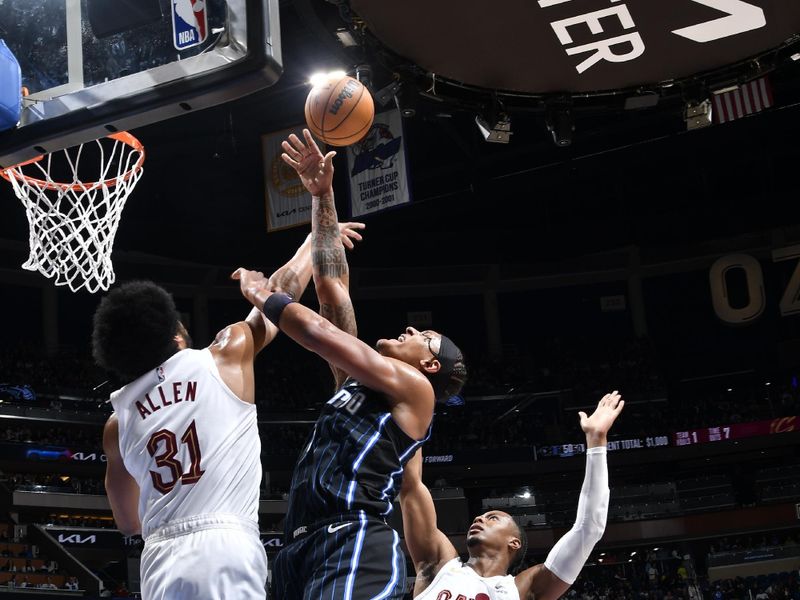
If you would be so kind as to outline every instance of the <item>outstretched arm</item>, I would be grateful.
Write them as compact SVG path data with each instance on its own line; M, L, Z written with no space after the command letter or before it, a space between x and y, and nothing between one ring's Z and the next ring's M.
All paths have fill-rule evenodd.
M281 158L297 172L306 188L312 195L312 222L311 245L312 269L316 292L320 305L320 314L344 332L357 338L357 327L354 310L349 291L349 270L342 241L337 228L337 217L332 184L334 171L332 162L335 152L330 152L324 157L308 130L304 128L305 143L293 134L282 145L284 152ZM341 387L349 372L329 362L334 375L336 388ZM364 224L354 223L350 227L364 229Z
M275 338L278 328L267 319L259 309L253 308L245 321L233 324L220 331L210 347L221 375L226 384L238 397L247 402L255 402L253 363L255 356ZM267 288L272 291L286 293L295 298L301 297L311 278L311 236L308 236L292 258L285 264L273 273L266 283ZM360 239L360 234L348 224L336 224L337 234L345 240L350 248L353 244L352 239Z
M596 543L601 539L605 529L609 499L608 472L606 458L608 431L624 407L624 402L615 390L601 399L596 410L590 417L580 411L581 427L586 435L587 444L586 473L579 500L575 525L555 545L544 562L520 573L515 579L521 600L555 600L566 592L578 576Z
M312 276L311 263L311 238L309 234L290 260L274 272L269 279L270 288L274 291L286 293L298 299L302 296ZM244 322L251 328L253 343L253 356L257 354L273 340L278 333L278 329L264 317L260 310L253 308Z
M422 439L426 434L430 423L434 402L433 389L429 381L421 372L405 362L384 356L357 338L343 331L321 316L280 294L275 294L268 289L268 281L260 273L239 268L231 277L239 281L242 294L256 307L260 307L273 323L280 323L280 329L305 348L317 354L334 366L350 374L366 386L385 395L392 409L392 417L408 435L415 439ZM275 306L265 307L266 301L275 299L280 300ZM279 305L281 310L272 310Z
M409 460L404 469L402 486L399 497L403 521L404 537L417 574L413 595L416 596L429 586L435 576L444 564L459 555L445 534L438 529L435 507L430 492L422 480L422 453L419 449L413 458Z

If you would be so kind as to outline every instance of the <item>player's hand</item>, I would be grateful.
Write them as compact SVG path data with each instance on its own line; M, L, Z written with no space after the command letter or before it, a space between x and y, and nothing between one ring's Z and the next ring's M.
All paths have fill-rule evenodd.
M288 139L282 142L282 147L284 151L281 156L285 163L292 167L298 174L305 188L314 196L319 196L332 190L332 183L334 171L332 161L337 152L332 151L323 156L320 150L308 129L303 129L305 144L296 134L291 134Z
M270 281L262 272L249 270L243 268L239 268L230 275L231 279L239 281L241 291L243 296L255 306L260 309L268 297L273 293L270 289Z
M596 409L590 417L584 412L579 412L580 420L580 426L587 436L587 440L594 438L605 440L606 435L624 407L624 401L616 390L611 393L606 395L600 400Z
M363 237L357 230L363 230L367 227L364 223L356 222L344 222L338 224L342 243L347 249L352 250L354 247L354 241L362 241Z

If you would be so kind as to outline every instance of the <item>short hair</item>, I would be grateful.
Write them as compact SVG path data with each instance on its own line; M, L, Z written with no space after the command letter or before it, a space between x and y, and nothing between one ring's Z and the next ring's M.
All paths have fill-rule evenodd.
M116 374L127 382L137 378L149 370L158 366L177 351L178 347L174 338L178 330L180 318L172 296L164 289L150 281L133 281L117 287L102 299L94 315L93 322L92 345L93 356L98 365Z
M520 547L515 553L508 568L508 573L512 575L517 575L524 567L524 562L528 547L527 535L524 529L512 517L512 521L517 529L517 536L520 541Z

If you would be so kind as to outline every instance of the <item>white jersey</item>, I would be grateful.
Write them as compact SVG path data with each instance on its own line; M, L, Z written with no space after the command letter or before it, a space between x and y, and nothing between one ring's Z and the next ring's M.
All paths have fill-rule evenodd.
M144 539L153 531L170 523L203 515L228 515L256 525L261 478L260 445L255 406L238 398L222 380L210 351L186 349L175 354L160 366L113 393L110 399L119 421L119 445L125 467L139 485L140 495L138 511Z
M514 577L510 575L489 577L481 577L469 566L458 558L454 558L443 566L430 584L420 595L416 596L414 600L520 600Z

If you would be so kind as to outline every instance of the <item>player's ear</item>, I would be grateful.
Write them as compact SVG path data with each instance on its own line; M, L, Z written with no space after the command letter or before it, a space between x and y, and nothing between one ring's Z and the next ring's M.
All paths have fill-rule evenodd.
M436 373L440 370L441 366L440 362L433 358L426 359L420 360L420 364L421 368L426 374L431 375Z
M521 547L521 542L518 538L514 537L509 540L509 547L514 551L518 551Z

